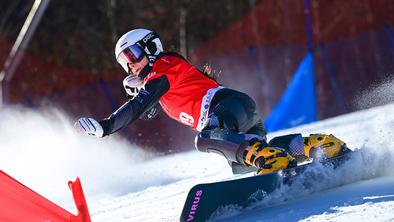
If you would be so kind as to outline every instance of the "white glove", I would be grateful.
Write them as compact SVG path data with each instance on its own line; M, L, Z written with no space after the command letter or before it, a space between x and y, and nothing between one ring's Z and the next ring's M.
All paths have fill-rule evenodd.
M142 88L144 88L144 84L143 80L139 77L134 75L129 75L123 80L123 84L124 88L130 99L134 99L139 93Z
M91 118L87 118L83 117L76 122L75 122L74 126L79 133L84 133L88 135L92 135L101 138L99 137L103 137L104 131L101 125L95 120Z

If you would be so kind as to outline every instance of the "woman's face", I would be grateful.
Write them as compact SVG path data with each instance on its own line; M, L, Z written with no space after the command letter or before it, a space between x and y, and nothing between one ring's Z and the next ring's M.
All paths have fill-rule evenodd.
M134 75L138 76L144 67L148 64L148 60L146 56L145 56L138 62L132 63L128 63L128 65L131 71Z

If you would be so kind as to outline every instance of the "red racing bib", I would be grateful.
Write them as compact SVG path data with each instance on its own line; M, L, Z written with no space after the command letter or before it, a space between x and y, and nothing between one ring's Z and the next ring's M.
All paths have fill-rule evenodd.
M210 103L215 93L222 88L215 80L209 78L196 68L186 61L181 58L175 56L165 55L157 60L154 64L150 72L144 80L146 82L165 75L169 81L170 87L168 91L162 96L159 102L166 114L172 118L186 125L190 126L194 129L200 131L202 127L207 119Z

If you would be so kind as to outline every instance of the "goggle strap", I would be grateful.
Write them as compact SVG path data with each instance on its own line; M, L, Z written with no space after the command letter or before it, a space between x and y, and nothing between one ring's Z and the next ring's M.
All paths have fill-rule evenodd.
M159 38L159 35L155 32L151 32L146 35L139 41L136 43L138 44L144 49L145 47L149 47L149 44L148 43L152 41L154 39Z

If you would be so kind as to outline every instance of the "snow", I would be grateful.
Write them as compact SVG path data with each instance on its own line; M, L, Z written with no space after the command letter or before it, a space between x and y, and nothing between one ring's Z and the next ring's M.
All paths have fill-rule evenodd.
M300 198L295 199L272 207L266 207L262 209L250 209L237 216L230 218L226 218L225 221L369 221L373 220L378 221L386 221L393 220L394 214L394 178L386 177L380 177L373 180L362 181L316 193ZM381 196L376 199L375 195Z
M209 154L192 151L158 158L148 159L152 155L116 136L100 139L77 135L74 131L72 125L73 120L57 109L34 111L10 106L8 109L0 111L2 118L0 125L0 169L4 171L49 199L67 209L75 211L70 191L67 186L67 180L74 180L77 175L81 178L93 221L178 221L188 191L194 184L226 180L252 175L233 176L224 158L215 154ZM337 174L324 170L327 180L316 184L316 190L324 188L327 182L348 184L317 192L313 190L304 190L299 186L284 188L271 195L265 200L247 209L229 208L216 220L232 221L394 221L394 131L394 103L381 106L270 134L268 138L289 133L301 132L305 134L312 133L331 133L345 141L352 148L363 148L369 160L368 165L362 165L358 159L351 160L346 167Z
M328 183L345 182L351 184L315 193L311 190L303 191L296 186L279 191L269 198L250 209L244 209L240 211L238 207L230 208L221 212L221 217L215 220L233 221L368 221L372 219L376 221L387 221L394 220L394 174L391 170L394 166L394 148L392 138L394 126L394 116L390 115L394 112L394 104L384 106L354 113L298 128L275 133L270 137L300 131L306 134L314 132L332 133L347 141L350 147L361 147L368 151L365 155L369 155L370 159L369 165L365 166L357 159L353 160L339 173L325 171L328 180L317 182L316 191ZM99 201L90 205L91 213L94 221L178 221L188 190L195 184L234 178L223 158L217 155L193 152L157 159L145 164L143 168L162 178L163 184L146 184L148 188L122 196ZM156 166L166 166L164 169ZM287 198L287 202L280 202Z

